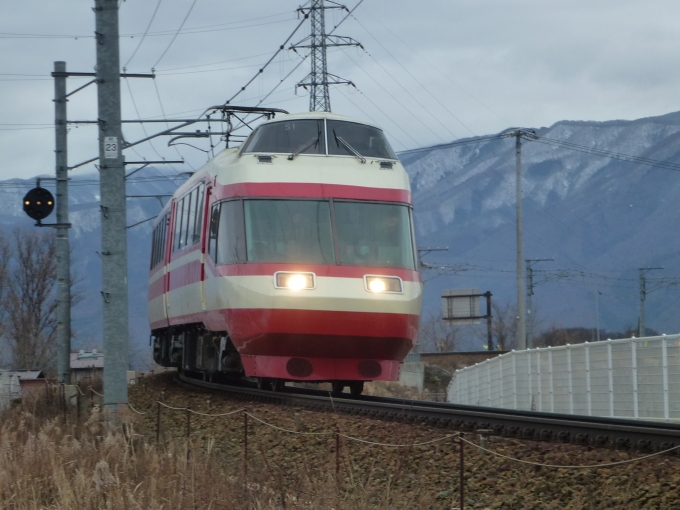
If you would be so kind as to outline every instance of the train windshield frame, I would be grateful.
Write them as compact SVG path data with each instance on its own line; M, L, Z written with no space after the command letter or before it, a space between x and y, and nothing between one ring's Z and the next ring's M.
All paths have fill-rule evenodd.
M233 220L236 229L244 233L230 235L221 226L213 225L212 230L218 236L226 235L240 239L236 244L244 243L237 256L228 260L217 254L217 264L252 263L288 263L395 268L416 270L416 263L411 206L403 203L325 199L244 198L225 202L241 210L237 214L234 210L226 217L222 214L219 222ZM219 239L218 246L230 242L225 239ZM218 218L213 216L212 224Z
M329 119L295 119L297 120L269 122L258 127L244 143L240 153L310 155L356 157L357 152L363 157L397 161L398 159L381 129L371 125L348 121ZM352 152L349 147L357 151Z

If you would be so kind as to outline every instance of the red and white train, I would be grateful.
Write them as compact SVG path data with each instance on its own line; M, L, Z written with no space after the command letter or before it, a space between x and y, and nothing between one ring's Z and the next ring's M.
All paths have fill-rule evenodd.
M336 393L348 387L353 395L361 394L365 380L398 380L402 362L416 341L421 307L422 281L417 261L409 178L380 129L368 123L324 112L310 112L271 119L257 127L239 148L225 149L194 174L178 190L160 214L153 230L148 306L156 363L212 380L239 377L256 378L260 387L280 389L286 381L332 382Z

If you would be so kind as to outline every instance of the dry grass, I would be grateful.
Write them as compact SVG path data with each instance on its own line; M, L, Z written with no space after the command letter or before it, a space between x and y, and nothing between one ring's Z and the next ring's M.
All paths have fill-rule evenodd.
M448 510L458 507L458 447L449 440L424 447L400 449L377 447L347 440L341 442L340 475L336 481L335 436L300 436L282 432L252 420L249 424L247 477L244 473L243 414L222 417L191 417L191 441L186 440L186 412L164 410L159 442L157 446L155 401L162 391L166 404L209 413L224 413L248 406L249 412L280 427L295 429L294 413L300 413L303 431L339 430L351 436L385 442L411 443L443 436L446 432L421 425L398 424L235 400L229 396L192 390L173 384L171 376L159 376L129 390L132 403L141 410L152 411L142 417L127 412L117 415L118 425L109 425L111 417L90 409L90 398L81 399L80 424L74 408L63 414L59 400L39 395L0 415L0 509L66 509L217 509L250 510L285 509L421 509ZM581 470L547 469L521 465L466 448L466 508L483 509L680 509L680 457L656 457L642 462L610 468ZM637 453L491 437L489 447L511 457L549 464L595 464L635 458Z
M244 475L242 450L216 447L215 437L197 433L190 443L179 437L163 438L160 445L155 445L155 438L137 434L138 417L128 411L112 415L91 410L89 400L83 400L79 424L75 408L64 414L60 399L41 395L28 400L3 413L0 429L0 508L21 510L36 509L177 509L220 508L246 510L293 508L332 508L336 509L389 508L390 494L369 479L357 484L350 479L336 482L333 456L327 459L301 459L295 470L285 467L269 454L268 445L251 438L248 478Z

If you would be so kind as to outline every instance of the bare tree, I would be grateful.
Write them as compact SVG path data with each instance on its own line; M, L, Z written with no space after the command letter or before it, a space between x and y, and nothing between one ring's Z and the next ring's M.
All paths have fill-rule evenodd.
M453 352L461 339L461 326L456 325L448 321L444 321L438 313L431 313L424 317L421 323L419 334L419 343L423 352Z
M492 321L492 333L495 343L499 350L510 350L517 347L517 310L514 303L508 303L503 307L494 302L492 305L493 316Z
M6 311L3 305L8 288L9 273L8 268L11 255L11 251L10 244L4 232L0 231L0 339L4 338ZM0 365L5 365L5 360L6 350L4 344L0 344Z
M2 303L6 313L4 334L11 352L13 365L18 368L26 368L39 367L43 369L53 368L55 362L56 346L56 309L57 305L55 288L56 276L56 246L54 233L15 229L14 234L13 261L7 279L7 291Z

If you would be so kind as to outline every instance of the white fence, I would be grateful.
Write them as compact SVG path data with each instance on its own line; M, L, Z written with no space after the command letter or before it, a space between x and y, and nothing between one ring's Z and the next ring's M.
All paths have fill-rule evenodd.
M447 400L452 403L569 414L660 420L680 420L680 335L624 339L511 352L472 366L456 371L447 391Z

